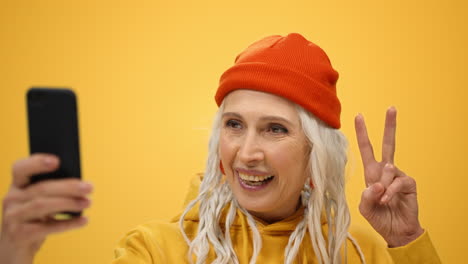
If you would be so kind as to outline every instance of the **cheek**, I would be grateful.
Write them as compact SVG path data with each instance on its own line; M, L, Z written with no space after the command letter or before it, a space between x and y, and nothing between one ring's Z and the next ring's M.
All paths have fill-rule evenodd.
M219 146L219 152L220 158L226 171L227 168L231 163L235 153L234 146L231 141L225 136L221 135L220 137Z
M288 185L292 183L301 185L304 183L307 176L306 174L306 170L308 159L307 154L304 150L303 145L293 145L285 146L282 148L277 148L274 152L270 152L270 156L271 162L276 165L277 172L284 176L281 180L288 183Z
M285 151L281 151L281 149L275 149L274 151L270 151L272 152L266 154L266 156L272 164L272 165L276 165L275 168L276 166L278 170L283 170L289 166L290 166L291 160L291 156L287 154L289 152Z
M269 154L270 160L280 168L286 168L290 169L293 168L297 168L299 164L303 159L303 155L299 152L297 147L294 145L292 146L288 144L284 146L271 148L271 150Z
M235 158L236 149L234 144L233 144L232 140L229 140L225 135L224 138L221 134L219 144L219 157L222 163L227 182L231 185L232 188L234 182L234 178L233 173L231 168Z

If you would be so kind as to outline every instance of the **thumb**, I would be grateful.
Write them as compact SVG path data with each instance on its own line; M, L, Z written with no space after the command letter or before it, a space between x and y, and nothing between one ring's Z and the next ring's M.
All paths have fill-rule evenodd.
M380 201L381 197L384 193L385 189L383 185L378 182L371 185L363 191L361 198L361 203L360 201L359 209L362 215L366 218L370 217L372 212L374 208L380 205Z

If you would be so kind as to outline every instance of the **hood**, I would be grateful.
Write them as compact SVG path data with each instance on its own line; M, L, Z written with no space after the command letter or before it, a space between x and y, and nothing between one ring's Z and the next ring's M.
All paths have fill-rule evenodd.
M257 223L257 228L261 231L269 233L286 232L291 232L295 229L297 224L303 219L304 207L301 206L294 214L280 221L272 223L268 223L258 218L254 217ZM189 203L197 197L201 181L203 177L203 174L197 174L190 182L188 191L183 204L183 211ZM199 221L199 206L197 203L186 215L184 221L197 222ZM247 223L247 217L239 210L237 210L236 217L231 227L235 228L237 227L239 228L243 226ZM228 206L223 211L220 220L220 225L224 227L225 220L225 216L227 212ZM173 222L178 222L180 218L182 213L180 213L170 221ZM322 213L322 225L326 223L326 219Z

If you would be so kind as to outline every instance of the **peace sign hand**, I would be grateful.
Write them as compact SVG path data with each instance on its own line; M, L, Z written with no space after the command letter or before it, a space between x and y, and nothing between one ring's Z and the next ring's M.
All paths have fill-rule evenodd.
M420 225L418 218L418 209L416 187L416 183L414 179L408 176L394 165L396 121L396 109L392 107L387 110L383 140L382 153L382 161L376 161L371 143L368 136L363 116L358 114L355 119L355 126L357 139L364 168L365 180L367 188L363 191L359 208L361 213L371 225L386 241L389 247L396 247L406 245L420 236L424 231Z

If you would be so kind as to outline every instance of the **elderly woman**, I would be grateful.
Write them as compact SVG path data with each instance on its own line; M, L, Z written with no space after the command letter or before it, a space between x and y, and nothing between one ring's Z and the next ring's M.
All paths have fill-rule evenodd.
M389 245L383 249L372 235L349 229L350 217L345 195L345 169L347 141L340 131L340 105L335 88L338 76L324 51L297 33L284 36L270 36L252 44L236 58L235 64L222 75L215 98L219 108L215 117L209 150L206 172L193 180L184 211L169 223L153 222L138 227L127 234L116 249L114 264L133 263L384 263L441 263L428 235L419 224L415 181L394 165L396 110L392 107L387 111L381 162L376 161L367 134L363 117L359 115L355 118L356 132L363 163L367 187L362 194L360 212ZM34 155L16 163L13 170L14 181L11 190L4 201L3 231L0 240L0 254L3 263L31 263L34 255L47 234L82 226L85 221L81 218L65 221L46 221L47 216L60 211L81 210L90 205L85 196L92 190L89 185L70 180L56 181L25 187L31 174L54 170L59 162L52 156ZM44 207L30 201L42 198Z

